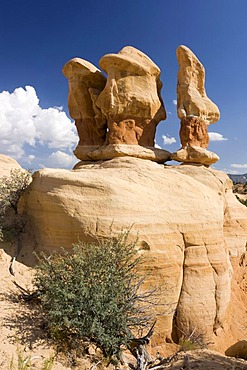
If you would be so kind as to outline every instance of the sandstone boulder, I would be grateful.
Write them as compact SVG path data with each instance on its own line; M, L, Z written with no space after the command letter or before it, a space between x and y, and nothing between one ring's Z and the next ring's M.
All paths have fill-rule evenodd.
M11 172L11 170L20 169L21 169L21 167L16 160L7 156L3 154L0 154L0 177L5 176L9 176Z
M227 200L227 193L231 193L231 182L227 176L221 172L201 166L184 165L180 166L164 166L150 161L129 157L124 157L102 162L81 162L77 169L72 171L53 169L44 169L36 172L29 191L22 200L21 209L29 214L38 250L45 250L50 253L63 247L69 249L77 240L92 241L98 236L107 237L111 224L115 232L131 227L130 236L134 238L139 234L138 251L145 256L145 271L150 272L147 284L161 287L161 305L158 309L159 315L156 339L160 344L164 344L166 338L189 333L196 328L206 340L210 339L224 327L231 297L231 282L232 270L229 253L234 241L239 245L234 252L240 254L245 250L247 225L247 209L236 200L233 206ZM234 226L241 212L241 227L237 228L233 229L231 222L232 213L227 211L229 206L234 207ZM240 228L243 230L239 241L238 234Z
M187 47L181 44L177 49L177 57L179 66L177 90L177 107L178 117L181 119L190 116L200 117L209 124L213 123L219 120L220 114L218 107L207 97L205 89L205 71L204 67L193 52Z
M214 153L210 151L199 146L195 146L187 145L177 151L171 154L170 158L173 160L180 162L189 163L201 164L207 166L209 166L219 160L219 157Z

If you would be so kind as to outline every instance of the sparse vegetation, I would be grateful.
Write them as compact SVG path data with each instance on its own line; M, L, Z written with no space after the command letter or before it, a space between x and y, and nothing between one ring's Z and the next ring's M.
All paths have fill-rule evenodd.
M32 355L25 356L19 346L17 346L17 362L15 367L15 365L14 356L13 355L9 365L9 370L28 370L35 369L36 367L34 363L35 361L36 360L40 358L39 356L30 356ZM42 365L42 370L52 370L54 362L54 358L55 357L51 356L49 358L45 359Z
M100 240L96 243L87 244L80 242L73 247L73 253L66 252L62 255L54 255L48 258L43 255L40 259L37 268L34 282L40 298L48 331L50 335L56 342L66 344L70 348L78 348L78 341L86 340L96 344L102 351L104 356L110 358L120 358L122 346L127 347L134 337L133 333L148 326L152 317L147 312L153 291L140 292L143 281L137 271L140 261L135 248L136 243L128 243L128 233L122 233L118 236L105 240Z
M198 349L202 349L207 347L209 343L206 343L204 339L204 335L202 333L198 333L196 329L195 329L189 333L183 333L182 337L180 338L179 343L180 348L179 351L184 351L184 352Z
M31 175L30 171L15 169L11 171L10 176L3 176L0 180L0 240L8 241L16 238L22 230L24 226L23 221L18 215L18 202L21 196L31 181Z

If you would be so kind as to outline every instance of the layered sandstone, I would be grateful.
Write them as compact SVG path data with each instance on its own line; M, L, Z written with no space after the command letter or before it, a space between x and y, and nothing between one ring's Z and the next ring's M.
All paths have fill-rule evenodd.
M178 117L181 119L190 116L195 116L200 118L209 124L213 123L219 120L220 116L220 113L218 108L207 96L205 88L205 68L192 51L187 47L181 44L177 49L177 56L179 67L177 89L177 107Z
M106 86L100 95L97 101L97 105L107 118L109 131L108 136L108 144L115 144L124 143L129 144L138 144L144 146L154 146L154 142L156 127L160 120L166 119L166 114L161 95L162 84L160 80L160 69L149 57L139 50L130 46L125 47L116 54L108 54L102 57L99 63L101 68L108 74Z
M63 68L63 74L68 78L69 86L69 92L68 103L70 114L75 121L79 137L79 142L74 153L79 160L101 159L99 155L107 159L115 157L119 155L119 145L135 146L131 150L123 149L130 156L135 155L135 148L139 158L141 152L146 152L143 158L155 160L151 149L154 145L156 127L160 121L166 119L166 113L161 95L162 83L160 79L160 69L148 56L134 47L126 46L116 54L108 54L103 56L99 63L101 68L108 74L107 80L101 72L88 61L78 58L71 59ZM163 150L163 162L171 157L169 152Z
M209 165L214 163L219 159L217 155L207 150L209 142L208 125L218 121L220 117L220 113L218 108L207 96L205 88L205 70L203 65L189 48L181 44L177 49L177 57L179 66L177 88L177 114L181 121L180 137L182 148L172 155L172 159L182 162L191 162Z
M100 93L103 89L106 83L106 79L99 69L89 62L80 58L73 58L64 65L62 72L68 80L69 91L68 98L68 104L70 116L75 120L75 124L78 132L79 140L78 147L82 146L88 151L96 148L104 143L106 136L107 127L105 118L97 107L96 105L96 101Z
M232 270L229 252L239 255L245 251L247 224L247 209L231 196L231 182L227 176L221 172L201 166L186 165L182 166L165 166L141 159L124 157L102 162L81 162L73 171L53 169L44 169L35 173L29 192L22 201L22 210L27 212L30 217L37 244L38 250L45 250L50 253L63 247L69 249L78 239L90 241L99 236L107 237L111 224L115 232L132 227L130 234L134 239L139 234L138 250L146 259L145 270L150 273L148 283L152 285L159 285L161 292L161 303L165 305L158 308L160 315L157 326L158 335L155 339L164 344L166 337L176 337L184 332L189 333L196 328L207 340L224 329L230 308Z

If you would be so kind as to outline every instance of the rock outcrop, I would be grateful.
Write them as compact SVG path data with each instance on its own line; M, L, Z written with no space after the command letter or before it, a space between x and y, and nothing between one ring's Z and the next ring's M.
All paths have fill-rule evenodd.
M87 152L96 148L104 143L106 136L107 127L105 118L97 107L95 103L100 93L103 89L106 83L106 79L102 73L92 64L80 58L74 58L65 64L63 68L63 73L68 79L69 89L68 100L68 104L70 115L75 121L75 124L78 132L79 140L78 146L75 150L75 156L79 151L79 158L80 156L80 151Z
M156 340L164 344L166 338L179 336L195 329L201 333L206 340L211 340L215 333L219 336L220 331L224 329L230 308L232 267L229 254L237 256L245 252L247 224L247 209L236 200L231 190L231 181L225 173L201 166L192 165L174 166L165 166L146 160L125 157L103 162L82 162L73 171L53 169L44 169L36 172L29 191L23 199L21 208L30 216L38 250L45 250L50 253L63 247L69 249L77 240L92 241L98 236L107 237L111 224L116 233L123 228L127 229L132 226L130 234L134 239L139 234L138 250L146 259L145 270L149 272L148 284L160 285L162 306L158 309L160 315L157 326Z
M16 160L13 159L3 154L0 154L0 177L7 176L9 176L11 172L11 170L21 169L21 167Z
M160 70L150 58L140 51L133 47L127 46L116 54L108 54L102 57L99 63L101 67L108 75L106 86L100 95L97 101L97 105L107 118L109 130L108 140L109 144L118 144L122 143L129 144L138 144L144 146L154 147L155 132L157 124L162 120L166 119L166 114L163 102L161 98L161 92L162 84L160 80Z
M206 150L209 144L208 125L219 120L220 114L218 107L207 97L204 85L205 83L205 70L202 64L188 47L182 45L177 48L177 56L179 67L177 89L177 114L181 121L180 137L182 148L172 155L172 159L182 162L191 162L209 165L215 162L219 159L216 154Z
M99 160L106 157L111 158L121 155L135 156L140 157L144 146L146 149L144 158L155 160L153 153L154 142L156 127L160 121L166 119L166 113L161 95L162 82L160 80L160 69L147 55L133 47L127 46L116 54L108 54L102 57L99 63L101 68L108 74L107 81L101 72L89 62L79 58L71 59L63 68L63 72L69 81L69 97L68 102L70 114L75 121L79 137L79 142L74 154L81 160ZM123 149L123 154L118 145L133 145L139 155L135 155L135 149L129 150ZM163 162L170 159L170 153L164 150L162 156ZM108 145L112 146L109 151ZM158 154L160 159L161 150Z

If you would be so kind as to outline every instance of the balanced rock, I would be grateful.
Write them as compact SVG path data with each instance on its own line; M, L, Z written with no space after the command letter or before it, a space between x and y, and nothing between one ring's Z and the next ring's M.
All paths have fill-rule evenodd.
M205 71L204 67L193 52L187 47L183 45L178 47L176 52L179 66L177 90L177 107L178 117L181 119L190 116L200 117L209 124L213 123L219 120L220 114L218 107L207 97L205 89Z
M139 158L125 157L105 161L81 163L76 170L42 169L35 173L29 191L22 200L21 208L30 216L31 228L34 232L38 250L44 250L48 252L58 251L63 247L70 250L72 244L79 240L88 241L97 240L97 237L108 237L111 226L115 232L131 227L130 237L134 239L139 235L138 250L145 258L144 275L148 274L147 285L160 287L160 304L157 308L158 318L156 340L161 344L165 344L165 338L190 334L195 328L207 340L218 340L214 333L227 327L228 314L231 306L231 287L232 269L229 252L231 248L237 257L245 251L247 224L247 209L236 200L231 190L232 184L228 176L219 171L197 165L165 166ZM231 222L232 212L227 210L234 206L234 228ZM231 345L237 339L232 337Z
M195 55L188 47L182 45L177 48L177 57L179 65L177 89L177 112L178 116L181 120L180 137L182 148L172 155L172 159L183 162L194 162L209 165L215 162L219 159L218 156L213 153L206 150L209 144L208 125L219 120L220 114L218 107L207 97L204 84L205 84L205 70L202 64ZM193 146L193 150L189 149Z
M108 54L102 57L99 63L101 68L108 74L107 82L97 101L97 105L107 118L108 126L108 144L138 144L144 146L153 147L154 143L155 133L157 124L162 120L166 119L166 114L161 95L162 84L160 80L160 70L156 64L146 55L142 52L131 46L126 46L118 54Z
M68 100L68 104L70 115L75 121L75 124L78 132L79 142L74 154L80 159L82 159L80 153L86 153L104 143L106 136L107 127L105 118L97 107L96 102L97 98L104 87L106 82L106 79L99 69L89 62L80 58L73 58L63 66L63 73L68 79L69 89Z

